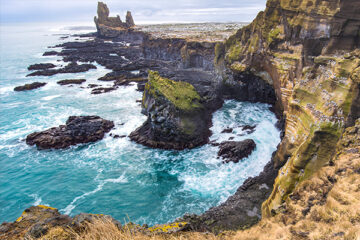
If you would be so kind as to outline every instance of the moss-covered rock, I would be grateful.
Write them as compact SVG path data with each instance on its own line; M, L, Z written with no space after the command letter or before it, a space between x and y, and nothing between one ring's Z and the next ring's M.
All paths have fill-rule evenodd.
M206 143L210 134L208 127L211 121L211 116L207 109L202 104L203 100L193 86L186 82L176 81L159 76L159 72L149 71L148 81L144 90L142 102L143 111L148 117L147 121L139 128L129 135L131 139L141 144L151 147L169 149L176 149L193 148Z
M153 71L149 71L148 81L145 86L146 94L143 96L150 95L155 98L162 96L169 100L174 106L176 108L183 111L195 111L203 107L199 100L201 100L200 96L192 85L186 82L180 82L182 81L177 82L166 78L161 77L158 72Z

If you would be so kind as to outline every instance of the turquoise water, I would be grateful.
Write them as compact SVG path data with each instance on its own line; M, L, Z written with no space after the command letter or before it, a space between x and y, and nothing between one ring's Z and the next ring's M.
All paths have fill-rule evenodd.
M96 80L109 71L98 65L98 69L78 74L64 74L51 77L25 77L29 63L51 62L59 65L63 64L58 57L42 57L42 53L47 50L47 46L54 45L64 41L59 39L58 33L70 32L57 27L15 27L1 26L0 111L0 221L14 221L24 209L33 205L43 204L58 208L63 213L74 215L83 212L109 214L121 221L131 221L141 224L145 223L152 224L168 222L187 213L201 213L225 200L250 176L254 176L261 172L280 140L279 131L275 128L276 118L268 109L269 105L226 101L223 108L214 114L211 140L223 141L234 136L236 141L251 138L257 143L256 151L248 158L239 163L222 164L221 159L217 159L218 147L207 145L193 150L177 151L154 150L131 142L128 138L114 139L107 135L103 140L96 143L76 146L66 150L39 151L34 147L27 146L23 140L28 134L63 124L70 115L97 115L115 122L116 128L110 133L122 135L127 135L143 123L147 118L140 113L142 107L135 101L141 98L141 93L136 91L136 86L121 87L113 92L100 95L91 95L89 89L77 87L57 86L56 81L69 78L86 78L85 88L89 83L106 84ZM49 82L44 88L26 92L14 92L13 87L35 81ZM245 124L257 125L256 132L245 136L240 127ZM225 127L234 127L234 133L220 133Z

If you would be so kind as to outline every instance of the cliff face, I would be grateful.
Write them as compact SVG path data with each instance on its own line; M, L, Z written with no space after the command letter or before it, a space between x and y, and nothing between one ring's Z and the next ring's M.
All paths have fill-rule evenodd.
M248 74L257 76L273 86L277 95L276 109L278 113L282 113L285 120L285 130L284 137L274 158L275 167L282 167L276 179L272 193L262 207L262 213L267 216L276 213L283 205L299 183L307 179L315 172L330 161L335 151L335 147L345 127L353 125L356 119L360 117L360 98L359 94L360 84L360 12L360 2L355 0L269 0L265 11L259 13L255 20L249 25L241 29L224 43L217 46L215 62L217 70L223 81L233 84L242 81L241 76Z

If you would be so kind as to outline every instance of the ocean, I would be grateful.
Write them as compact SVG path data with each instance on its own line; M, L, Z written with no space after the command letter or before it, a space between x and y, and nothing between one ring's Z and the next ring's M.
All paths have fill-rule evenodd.
M102 140L95 143L78 145L65 150L47 150L39 151L35 147L26 145L24 140L29 133L64 124L70 115L97 115L108 120L114 121L116 128L109 133L120 135L128 135L146 120L146 116L141 114L141 105L135 101L142 98L142 93L138 92L135 85L123 86L112 92L98 95L91 95L87 84L112 85L96 80L110 71L95 63L97 68L84 73L70 74L59 74L49 77L25 77L30 72L26 69L30 64L47 62L62 65L66 64L57 56L43 57L42 53L49 50L48 46L74 40L76 36L60 40L61 34L87 33L89 28L70 28L57 25L0 25L0 197L0 222L13 221L20 216L23 210L33 205L43 204L58 208L61 213L75 215L83 212L90 213L107 214L124 223L130 221L140 224L146 223L150 225L169 222L187 213L201 214L208 209L225 201L248 177L258 175L269 160L280 140L280 131L274 126L277 120L267 104L242 102L227 100L222 108L214 113L211 139L220 142L233 137L235 141L251 138L257 143L256 150L247 158L238 163L223 164L221 159L217 158L218 147L207 145L195 149L180 151L171 151L152 149L132 142L127 138L115 139L108 135ZM14 87L35 81L48 82L46 86L32 91L20 92L13 91ZM80 86L60 86L55 81L74 78L84 78L88 81ZM256 125L256 131L248 135L242 131L242 125ZM227 127L235 128L233 133L220 133Z

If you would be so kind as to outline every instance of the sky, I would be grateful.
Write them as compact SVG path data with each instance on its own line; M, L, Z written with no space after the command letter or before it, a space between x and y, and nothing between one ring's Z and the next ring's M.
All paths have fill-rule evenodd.
M266 0L103 0L109 7L111 16L119 15L123 20L127 10L131 10L135 23L163 23L186 22L249 22L256 16L259 11L265 9ZM87 22L92 23L93 19L96 14L97 0L0 0L0 23L49 22Z

